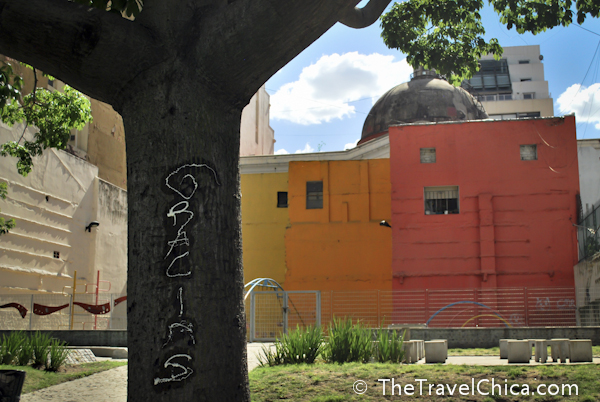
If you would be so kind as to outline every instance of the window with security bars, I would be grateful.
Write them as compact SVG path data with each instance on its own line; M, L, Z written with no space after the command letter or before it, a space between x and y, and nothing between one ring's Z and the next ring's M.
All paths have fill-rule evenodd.
M436 149L434 148L420 148L420 162L423 163L435 163L436 161Z
M537 145L533 144L531 145L521 145L520 148L520 152L521 160L537 160Z
M278 192L277 195L277 208L287 208L288 206L288 193L286 192Z
M441 186L439 187L425 187L424 190L425 212L426 215L449 214L459 214L459 190L458 186Z
M323 181L308 181L306 184L306 209L323 209Z

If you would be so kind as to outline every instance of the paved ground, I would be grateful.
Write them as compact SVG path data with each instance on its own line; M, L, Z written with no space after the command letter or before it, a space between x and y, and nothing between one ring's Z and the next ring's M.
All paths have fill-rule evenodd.
M127 365L99 373L77 380L61 384L20 396L22 402L44 402L48 401L63 402L126 402L127 396ZM450 356L446 364L495 366L496 365L508 365L507 359L501 359L497 356ZM257 354L265 344L251 342L248 346L248 359L249 371L258 366ZM594 358L594 364L600 364L600 358ZM425 364L425 360L423 359L416 364ZM527 365L541 364L533 362Z

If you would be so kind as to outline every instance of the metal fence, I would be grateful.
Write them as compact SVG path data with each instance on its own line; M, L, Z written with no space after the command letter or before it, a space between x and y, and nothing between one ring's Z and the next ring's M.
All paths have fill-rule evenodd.
M594 207L582 220L577 226L578 228L578 235L579 253L580 261L591 256L600 251L600 232L599 234L600 226L600 204Z
M123 297L117 294L103 294L97 303L96 294L76 294L73 304L71 295L55 294L0 294L0 330L56 330L81 329L86 330L127 329L126 306ZM94 314L89 310L99 312Z
M302 327L320 322L325 327L336 318L351 318L373 328L399 324L425 325L429 327L533 327L591 325L583 314L579 321L576 306L576 292L574 288L499 288L495 289L453 290L383 291L330 291L308 292L278 292L272 291L254 292L246 306L249 341L265 341L275 339L298 325Z
M322 325L326 327L336 317L340 318L347 317L358 320L371 327L386 327L393 324L425 324L430 327L530 327L592 325L596 324L595 318L600 312L586 310L584 305L578 313L576 300L584 300L583 294L577 295L574 288L500 288L496 289L395 291L296 291L292 292L274 291L252 292L246 303L249 340L271 340L297 326ZM71 328L71 311L73 315L73 329L127 329L126 304L118 294L105 294L106 305L111 308L98 314L92 314L90 310L99 309L94 294L76 294L76 303L71 303L70 295L22 294L0 295L0 329L62 330Z

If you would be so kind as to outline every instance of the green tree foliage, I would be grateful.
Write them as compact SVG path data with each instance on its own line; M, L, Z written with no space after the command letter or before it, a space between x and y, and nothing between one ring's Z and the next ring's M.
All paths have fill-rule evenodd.
M478 69L478 61L482 55L493 53L498 59L503 53L497 39L486 40L480 12L484 5L484 0L408 0L401 3L395 3L390 11L381 17L382 37L386 45L407 54L407 62L414 67L421 66L428 69L435 69L455 84L471 77ZM597 18L600 13L600 2L596 0L580 0L575 2L575 12L572 0L490 0L489 2L500 17L500 21L511 30L514 26L519 33L529 32L536 34L556 26L568 26L576 15L577 23L582 23L588 14Z
M14 228L15 224L13 219L7 220L3 219L5 218L0 217L0 235L7 233L13 228ZM7 193L7 183L0 183L0 199L6 199Z
M0 147L0 155L17 157L17 171L25 176L31 171L33 164L33 157L41 155L46 148L65 149L72 129L82 129L86 123L92 120L90 102L83 94L67 86L64 87L64 91L50 91L44 88L36 88L37 80L34 84L34 89L29 95L21 96L22 78L14 74L10 64L5 64L0 70L0 120L11 126L17 123L23 123L27 126L34 126L38 128L32 139L26 139L23 134L19 140L5 143Z

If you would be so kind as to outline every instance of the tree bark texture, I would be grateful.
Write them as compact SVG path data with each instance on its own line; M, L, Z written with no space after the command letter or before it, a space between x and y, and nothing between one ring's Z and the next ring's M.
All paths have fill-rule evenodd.
M145 0L143 11L133 22L116 15L63 0L0 0L0 53L33 65L93 97L110 104L123 116L126 135L128 190L128 331L129 357L128 400L133 402L202 401L227 402L249 400L246 353L238 163L241 110L263 83L344 16L358 26L374 13L354 9L359 0Z
M214 98L199 84L181 78L150 87L123 108L127 150L129 211L128 320L129 364L128 401L249 401L246 355L245 320L242 300L243 276L241 257L240 205L238 163L240 111Z

